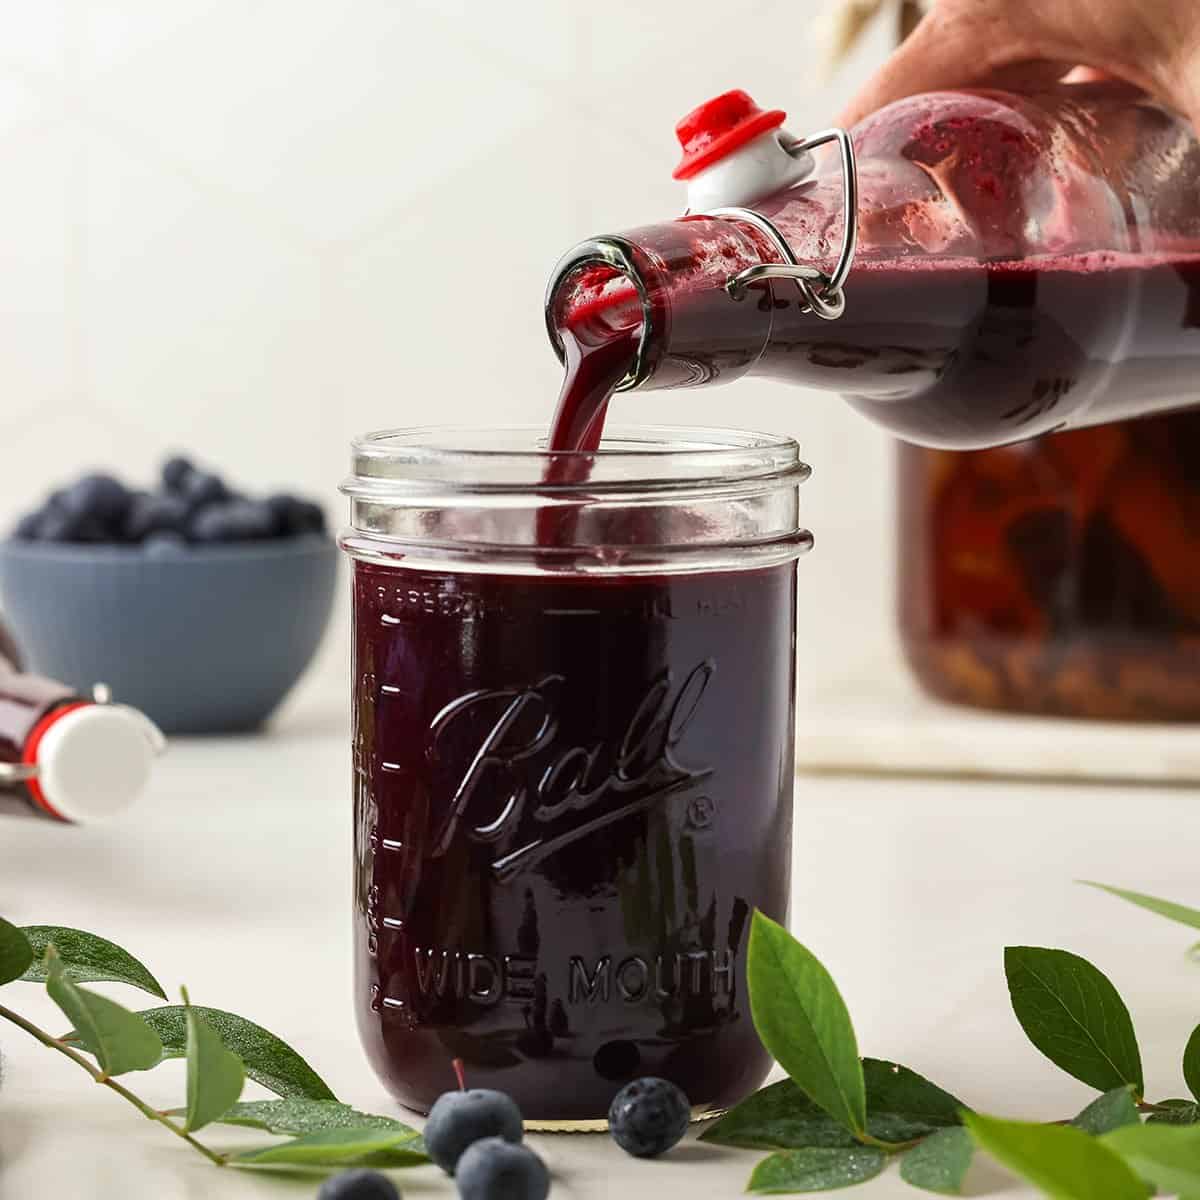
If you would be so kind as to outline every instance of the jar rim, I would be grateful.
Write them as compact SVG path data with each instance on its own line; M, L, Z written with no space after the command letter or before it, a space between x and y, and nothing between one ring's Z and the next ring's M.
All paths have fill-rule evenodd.
M615 490L675 488L689 489L772 481L795 484L808 477L811 469L801 460L799 442L790 437L727 428L616 424L607 428L601 446L593 451L550 451L544 423L487 426L431 425L373 431L352 440L352 474L340 487L348 497L379 497L381 492L411 491L581 493ZM549 463L584 460L590 464L587 473L566 473L568 479L551 481L545 477Z

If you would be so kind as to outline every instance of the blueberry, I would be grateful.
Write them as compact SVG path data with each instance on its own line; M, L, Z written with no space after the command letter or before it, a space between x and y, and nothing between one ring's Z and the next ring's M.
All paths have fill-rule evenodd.
M423 1134L428 1154L447 1174L454 1174L459 1159L469 1146L483 1138L499 1138L513 1143L520 1142L523 1136L523 1122L519 1108L511 1098L496 1090L472 1089L448 1092L440 1096L431 1109Z
M261 539L273 536L275 526L271 513L264 504L243 500L232 500L205 506L193 515L188 531L192 540L199 542L223 542Z
M141 544L143 553L149 558L168 558L178 556L186 550L187 542L180 533L169 531L158 531L148 535Z
M113 540L111 528L93 514L86 514L75 519L72 524L68 541L82 543L105 543Z
M317 1200L400 1200L400 1193L389 1178L377 1171L366 1169L355 1169L341 1172L325 1179L318 1190Z
M526 1146L513 1144L498 1137L487 1137L472 1144L461 1156L456 1177L457 1189L462 1200L545 1200L550 1188L549 1174L542 1160Z
M38 524L38 536L39 540L51 542L65 542L70 541L73 530L74 520L69 513L58 507L50 506L40 516Z
M167 532L182 534L187 527L188 509L186 502L178 496L162 493L155 493L135 497L123 523L123 535L130 541L139 542L156 533Z
M292 532L293 512L299 501L289 494L279 493L268 496L264 502L272 514L277 536L288 536Z
M95 543L109 540L109 531L90 513L76 514L63 507L49 507L40 514L37 530L38 540L58 543L83 542Z
M690 1106L687 1097L678 1086L662 1078L644 1077L628 1084L614 1097L609 1112L609 1128L611 1136L627 1153L637 1157L655 1157L664 1153L678 1143L686 1131L690 1118Z
M173 456L165 461L161 469L161 477L164 487L169 491L177 492L182 490L185 479L193 473L195 469L192 463L188 458L181 456Z
M27 514L20 518L13 530L12 537L16 539L29 541L38 539L40 535L40 525L44 514L40 511L34 511Z
M324 533L326 526L324 510L319 505L285 493L271 495L265 502L273 514L278 536L296 536L308 533Z
M62 494L61 505L78 517L88 516L103 524L121 521L130 505L131 495L128 488L113 476L101 473L94 473L84 476Z
M178 490L193 510L205 505L218 503L230 499L231 493L224 481L214 473L194 470L183 477Z
M293 527L295 533L323 533L326 529L326 520L324 510L317 503L301 500L299 504L293 519Z

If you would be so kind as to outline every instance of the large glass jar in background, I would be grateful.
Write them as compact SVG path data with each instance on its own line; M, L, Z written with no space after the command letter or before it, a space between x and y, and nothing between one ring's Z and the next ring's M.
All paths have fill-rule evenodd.
M372 1065L399 1101L422 1112L455 1083L452 1060L463 1059L469 1084L504 1089L535 1124L602 1122L615 1092L632 1077L650 1073L678 1082L698 1112L729 1106L757 1087L770 1066L750 1019L745 982L746 941L754 908L783 921L790 894L796 557L810 539L797 525L797 486L807 473L794 442L726 431L612 430L597 454L548 455L542 430L421 430L369 436L354 446L353 523L342 542L354 558L355 935L357 1016Z
M1192 721L1200 719L1200 412L1191 411L1072 432L996 449L966 453L899 447L898 576L901 633L907 658L924 688L936 697L982 707L1030 713L1126 720Z

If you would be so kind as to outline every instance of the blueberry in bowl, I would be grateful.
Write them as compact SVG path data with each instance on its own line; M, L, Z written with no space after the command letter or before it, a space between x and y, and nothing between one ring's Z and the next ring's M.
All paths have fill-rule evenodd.
M257 499L234 489L217 473L178 455L168 460L152 488L131 488L109 473L95 472L52 492L39 508L22 516L0 547L0 596L5 616L32 669L84 689L103 679L121 701L140 707L169 734L254 730L270 716L313 658L329 620L336 578L337 553L320 506L305 498L280 494Z

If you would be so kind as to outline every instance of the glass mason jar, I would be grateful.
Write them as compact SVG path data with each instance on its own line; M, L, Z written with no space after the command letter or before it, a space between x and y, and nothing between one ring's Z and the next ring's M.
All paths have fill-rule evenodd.
M924 688L939 698L981 707L1028 713L1127 720L1194 721L1200 718L1200 411L1193 410L1071 432L996 449L965 453L900 446L898 582L901 632L907 658Z
M376 1072L401 1103L422 1112L455 1083L453 1059L463 1059L468 1085L503 1088L533 1123L599 1123L624 1082L651 1073L679 1083L698 1113L729 1106L757 1087L770 1065L752 1027L745 985L745 953L753 909L785 920L790 892L796 558L812 541L798 525L798 485L808 474L794 441L721 430L613 429L596 454L549 454L540 428L422 429L371 434L353 446L352 523L341 543L353 558L356 989L360 1032Z

